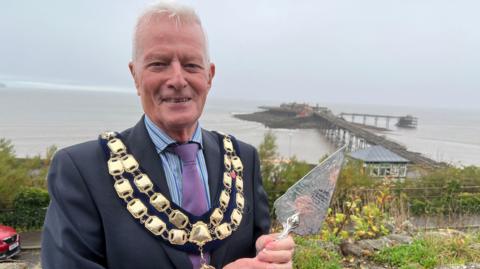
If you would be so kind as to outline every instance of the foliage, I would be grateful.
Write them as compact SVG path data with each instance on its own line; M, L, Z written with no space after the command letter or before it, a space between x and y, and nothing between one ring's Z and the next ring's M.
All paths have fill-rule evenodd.
M332 207L336 208L340 208L344 205L344 201L348 200L350 197L358 195L358 192L365 189L369 189L373 188L377 185L379 181L369 176L362 173L363 169L363 162L356 160L348 160L344 165L341 170L338 180L335 192L332 199Z
M410 207L412 214L417 215L440 215L463 214L476 214L480 213L480 193L459 193L452 197L450 196L444 196L433 198L428 199L416 198L411 199L411 207Z
M409 200L411 213L415 215L447 215L470 214L476 214L480 213L480 167L470 166L466 167L447 167L434 170L417 180L409 179L400 185Z
M14 199L24 187L31 187L46 188L46 177L49 165L54 152L56 151L56 147L54 146L48 148L46 154L46 158L41 158L39 155L31 158L16 158L13 146L10 141L4 139L0 139L0 209L12 208Z
M358 198L345 202L345 212L335 212L330 208L321 232L321 238L325 240L337 243L347 238L360 239L376 238L389 233L389 230L385 227L389 220L388 214L382 211L383 205L371 203L361 206L362 200Z
M4 139L0 139L0 208L5 208L11 205L15 196L20 190L21 186L25 184L27 176L27 171L16 159L14 153L13 146L10 141Z
M261 144L259 145L258 150L261 168L261 175L264 180L272 178L276 172L276 166L275 161L278 160L278 154L277 152L278 148L276 144L276 138L273 132L269 131L265 133L264 138Z
M444 188L448 187L452 182L456 182L460 183L465 186L480 186L480 167L476 166L457 167L449 166L430 171L426 174L422 176L419 180L413 179L406 180L404 186L407 187L422 187L426 188L431 187L435 188L440 187Z
M341 263L342 256L338 252L338 251L326 248L319 244L319 238L314 236L310 237L305 237L297 236L294 238L296 246L294 257L294 268L303 269L313 269L317 268L334 269L338 269L342 268Z
M23 188L15 198L13 211L4 213L0 215L0 222L22 229L37 229L42 227L44 220L47 207L49 203L49 196L46 190L38 188Z
M376 179L362 173L363 170L362 163L354 160L349 160L342 169L332 203L332 207L336 210L344 211L344 201L353 196L361 197L362 203L376 202L373 200L378 198L377 192L384 187L385 182L389 182L390 194L386 198L390 199L390 203L385 203L387 211L394 216L401 216L405 219L409 214L418 215L442 215L453 216L465 214L476 214L480 213L480 167L471 166L465 167L446 167L433 170L426 172L419 178L406 179L405 181L393 181L387 178L383 179Z
M268 196L268 198L270 209L272 209L274 201L284 193L293 184L311 170L312 166L303 161L300 161L294 156L288 160L281 160L277 151L276 138L274 134L270 131L265 134L264 139L258 148L262 172L263 184Z
M480 250L476 247L480 242L479 238L475 235L468 235L464 236L455 236L447 238L443 237L421 237L417 239L410 245L402 245L391 247L374 254L373 259L376 262L399 268L423 268L434 268L441 265L462 264L469 262L480 262Z
M426 241L422 240L415 240L412 244L408 245L401 245L386 249L374 254L373 260L377 262L391 266L403 268L412 267L420 264L423 268L434 268L437 264L435 257L437 253L435 253L433 249L428 246Z

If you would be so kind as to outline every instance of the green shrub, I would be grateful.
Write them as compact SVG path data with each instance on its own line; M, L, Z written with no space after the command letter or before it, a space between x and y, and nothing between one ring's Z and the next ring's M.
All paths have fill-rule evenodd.
M447 194L443 197L429 198L412 198L410 204L410 209L412 214L417 215L439 215L462 214L476 214L480 213L480 193L458 193L451 197Z
M276 138L272 132L268 132L264 135L264 139L258 148L261 167L261 171L264 188L268 196L268 200L271 212L273 213L273 205L274 201L284 194L287 189L312 169L313 167L304 161L300 161L294 156L287 160L280 159L279 155L277 151Z
M14 207L13 211L0 214L0 222L22 229L38 229L42 227L44 220L47 207L49 203L49 196L47 191L39 188L23 188L15 198L13 203Z
M23 185L25 184L27 176L27 169L20 165L18 161L15 157L13 146L10 141L0 138L0 208L11 208L14 198L20 190Z
M24 187L36 187L46 189L46 176L53 154L56 150L56 146L48 147L46 154L46 158L41 158L39 155L31 158L16 158L14 148L10 141L2 138L0 138L0 209L9 209L13 207L14 199Z
M430 248L426 241L422 240L415 240L412 244L408 245L401 245L390 248L385 249L375 254L374 255L373 260L376 262L399 268L415 268L415 266L421 265L421 268L434 268L437 264L436 258L435 258L437 254L434 249Z
M439 237L431 236L418 237L411 245L401 245L388 248L374 254L372 258L375 262L399 268L434 268L441 265L449 265L456 264L463 265L467 263L476 263L480 262L480 250L475 246L479 244L479 238L474 234L468 234L465 236Z
M293 238L295 239L296 246L293 264L294 264L294 268L301 269L314 269L318 268L333 269L339 269L343 268L341 263L342 257L336 250L326 248L319 244L319 239L314 236L312 237L305 237L297 236Z

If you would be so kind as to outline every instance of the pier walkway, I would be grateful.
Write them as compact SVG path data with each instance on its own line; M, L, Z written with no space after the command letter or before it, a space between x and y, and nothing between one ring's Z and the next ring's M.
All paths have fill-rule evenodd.
M408 151L406 147L393 141L389 140L384 136L378 135L364 128L362 128L343 119L336 116L329 112L315 112L309 117L312 117L313 121L318 123L317 127L321 129L329 141L335 144L340 145L347 144L347 148L351 151L365 148L374 145L380 145L387 149L416 164L428 167L439 167L441 164L427 157L423 156L419 153Z
M285 128L289 129L296 128L312 128L319 129L322 134L324 134L328 141L337 146L347 145L347 151L354 151L366 148L372 145L380 145L415 164L425 168L433 168L443 166L443 164L426 157L418 153L410 151L404 146L388 139L384 136L378 135L356 123L352 123L347 121L341 117L335 115L325 108L317 109L305 105L301 106L293 106L274 107L262 107L265 111L256 112L251 114L245 114L235 115L235 117L245 120L260 122L271 128Z

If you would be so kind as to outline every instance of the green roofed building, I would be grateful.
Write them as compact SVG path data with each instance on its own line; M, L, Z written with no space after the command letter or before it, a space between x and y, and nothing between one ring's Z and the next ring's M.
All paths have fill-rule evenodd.
M407 166L409 162L408 160L402 157L379 145L376 145L350 153L350 157L354 159L360 160L364 162L364 172L369 174L370 176L377 177L405 178L407 174Z

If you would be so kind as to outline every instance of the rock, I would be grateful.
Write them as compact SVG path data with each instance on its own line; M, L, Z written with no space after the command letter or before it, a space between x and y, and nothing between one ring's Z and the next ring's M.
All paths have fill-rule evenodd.
M398 234L391 234L387 236L385 236L396 244L410 244L413 242L413 238L411 236Z
M362 248L369 251L375 251L382 250L393 245L392 241L386 237L382 237L377 239L373 239L361 240L356 243Z
M340 246L331 242L325 241L317 241L317 245L321 248L326 250L339 253L340 251Z
M471 245L470 244L470 248L477 251L480 251L480 243L475 243Z
M27 264L22 262L4 262L0 263L0 269L27 269Z
M437 267L434 269L480 269L480 264L468 264L466 265L457 265L443 266Z
M465 238L466 236L467 235L463 232L457 230L449 229L439 229L441 230L433 231L429 231L425 232L424 237L432 237L444 239L450 239L456 237L460 237Z
M361 257L366 255L364 254L368 254L370 253L365 253L365 251L363 248L356 244L351 242L345 241L340 244L340 248L343 255L346 256L352 256Z
M394 233L396 229L396 227L394 223L394 221L389 221L385 223L384 226L389 232L390 233Z
M467 237L467 234L464 232L458 230L452 229L440 229L439 231L448 233L452 235L457 237L461 237L463 238Z
M400 229L410 235L414 235L417 231L418 230L417 227L408 220L405 220L401 225Z

